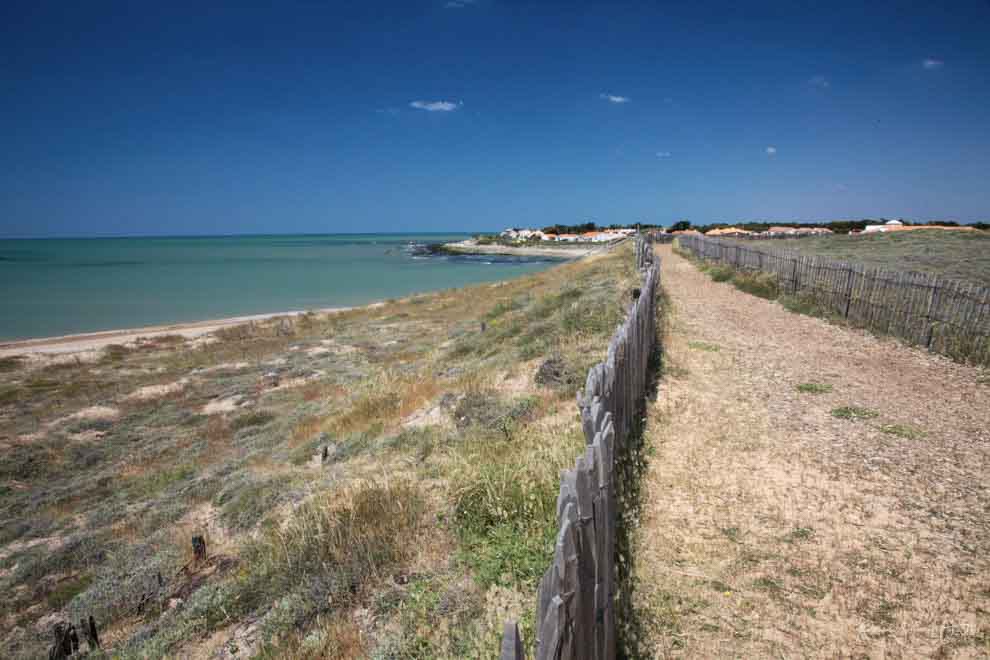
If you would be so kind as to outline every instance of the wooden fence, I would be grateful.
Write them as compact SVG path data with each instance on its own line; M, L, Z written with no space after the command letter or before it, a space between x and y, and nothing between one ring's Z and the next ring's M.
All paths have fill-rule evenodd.
M890 270L800 253L796 251L767 247L756 248L726 240L685 234L678 239L679 246L700 258L728 264L738 269L760 271L774 275L782 292L804 297L827 312L849 320L852 324L895 336L958 360L990 365L990 288L940 277L932 274Z
M538 585L535 660L613 660L616 655L616 523L620 513L613 478L631 432L635 429L647 386L649 357L654 348L657 291L660 275L659 262L655 262L649 239L636 238L635 260L643 275L642 287L626 318L610 340L605 361L590 368L584 390L577 396L587 447L585 453L577 458L575 468L562 472L557 505L558 527L553 562ZM521 660L526 657L516 622L506 623L500 655L501 660Z

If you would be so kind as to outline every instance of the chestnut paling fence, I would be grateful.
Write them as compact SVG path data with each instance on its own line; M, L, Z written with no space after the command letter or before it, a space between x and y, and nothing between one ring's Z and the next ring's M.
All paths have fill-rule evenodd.
M574 469L563 471L557 504L558 530L553 560L538 586L535 651L535 659L611 660L616 657L617 521L622 520L616 482L619 462L623 460L631 434L637 428L648 383L648 367L656 336L657 292L661 271L649 239L637 237L635 248L636 265L643 274L642 287L627 316L611 338L606 359L589 370L585 387L577 396L587 446L584 454L578 457ZM507 622L503 635L500 660L521 660L526 657L517 622Z
M678 245L698 258L727 264L741 270L759 271L772 274L783 293L804 297L827 313L846 319L852 324L880 333L889 334L955 359L980 364L990 364L990 288L976 284L942 278L933 274L891 270L804 254L791 250L768 247L753 247L729 240L690 235L678 236Z

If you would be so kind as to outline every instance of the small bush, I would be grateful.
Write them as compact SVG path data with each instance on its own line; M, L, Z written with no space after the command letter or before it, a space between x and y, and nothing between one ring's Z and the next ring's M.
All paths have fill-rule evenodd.
M217 497L217 503L222 505L222 516L225 524L229 527L236 530L248 530L252 528L275 508L284 493L288 491L289 480L284 477L278 477L262 481L255 481L243 486L239 484L229 492L221 492Z
M350 600L363 584L407 560L418 546L415 541L425 507L424 498L416 487L407 482L392 482L385 484L371 482L358 485L351 490L320 495L299 508L285 525L271 528L257 541L245 549L249 569L241 586L239 609L250 610L267 603L290 591L294 586L318 579L324 584L336 606Z
M73 576L59 582L52 591L46 595L47 604L50 609L56 611L60 610L72 600L77 595L85 591L93 581L93 575L84 575L80 576Z
M778 298L779 294L779 289L777 280L775 276L769 273L753 272L738 272L733 276L732 281L735 287L752 295L771 300Z
M0 405L10 405L16 402L23 397L24 391L18 387L8 387L0 389Z
M0 358L0 372L7 372L16 370L22 365L24 358L21 356L14 355L16 356L9 356Z
M809 294L801 293L787 295L780 297L779 301L784 308L792 312L822 318L828 316L828 310L821 306L815 298Z
M830 413L835 417L840 419L855 420L862 420L876 418L879 414L877 411L870 409L857 406L844 406L833 409Z
M802 393L819 394L828 393L832 392L833 388L832 384L826 384L809 382L798 384L796 390Z
M105 347L103 353L103 361L108 362L119 362L125 359L132 351L132 349L126 346L118 344L110 344Z
M488 391L477 391L466 394L458 403L453 412L455 424L461 429L476 425L491 429L503 430L507 432L510 425L523 421L529 417L536 405L535 399L527 397L510 402L503 401L496 393Z
M716 282L725 282L731 280L733 277L734 271L732 267L725 265L713 265L708 267L707 266L707 271L712 280Z
M230 430L235 433L242 429L257 426L261 426L275 419L275 415L266 411L255 411L237 417L232 420L230 424Z

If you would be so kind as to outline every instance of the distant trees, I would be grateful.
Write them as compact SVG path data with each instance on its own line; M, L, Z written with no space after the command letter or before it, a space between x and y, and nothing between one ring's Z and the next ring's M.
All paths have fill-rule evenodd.
M565 225L557 224L542 228L543 233L556 234L579 234L587 232L592 232L597 230L596 222L588 222L583 224L571 225Z
M687 220L682 220L675 223L667 230L671 232L676 231L682 231L687 230L692 228L691 222Z

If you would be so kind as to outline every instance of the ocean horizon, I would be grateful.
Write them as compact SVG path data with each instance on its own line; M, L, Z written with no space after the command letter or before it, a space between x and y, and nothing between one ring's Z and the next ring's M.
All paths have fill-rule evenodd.
M415 233L333 234L263 234L212 236L113 237L0 239L0 289L4 308L0 320L0 340L10 341L284 312L360 305L402 296L512 278L544 269L560 261L544 257L516 257L492 255L427 256L418 251L425 244L465 239L470 233Z

